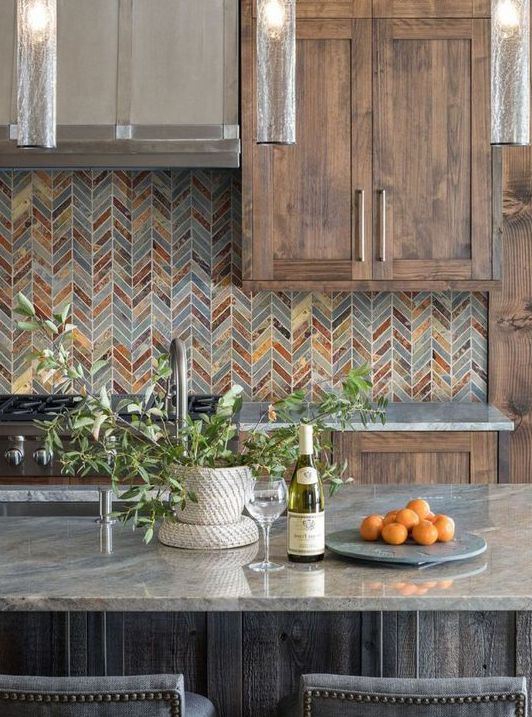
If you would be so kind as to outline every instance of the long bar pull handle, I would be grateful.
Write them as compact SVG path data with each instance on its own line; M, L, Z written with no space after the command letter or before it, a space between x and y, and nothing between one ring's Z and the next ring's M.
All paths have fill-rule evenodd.
M380 256L379 258L381 262L386 262L386 231L387 230L386 223L386 190L382 189L384 190L380 190Z
M358 240L359 244L358 253L358 258L360 262L365 262L365 190L357 190L358 198Z

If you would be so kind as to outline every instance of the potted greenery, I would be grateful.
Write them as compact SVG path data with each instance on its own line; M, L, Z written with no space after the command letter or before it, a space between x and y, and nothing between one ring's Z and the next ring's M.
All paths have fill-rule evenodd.
M17 324L20 329L37 334L43 347L30 352L28 359L42 379L57 390L80 395L75 408L38 424L44 434L45 448L58 456L65 474L84 477L96 474L108 476L116 493L132 503L118 517L144 529L146 542L152 540L157 523L162 522L159 538L167 544L180 544L175 537L176 525L180 526L180 540L189 540L189 547L233 547L255 541L258 537L254 524L241 519L247 492L254 476L284 476L297 457L299 422L310 421L314 424L315 447L320 474L334 493L346 480L346 466L332 462L327 425L331 420L345 429L357 411L363 422L384 420L385 402L382 398L374 406L368 397L371 387L366 366L352 370L345 376L340 393L325 392L315 405L309 404L303 391L297 391L272 405L267 414L247 436L240 452L231 451L230 443L237 433L235 418L242 404L242 388L234 385L220 400L215 415L186 420L185 425L177 431L169 422L166 406L166 389L170 373L167 355L162 355L156 360L152 378L141 399L115 404L105 385L92 393L90 384L106 362L96 362L89 374L74 360L69 346L75 326L69 321L70 307L51 317L41 316L27 298L19 293L16 298L16 312L23 317ZM268 423L282 418L282 426L272 430ZM246 525L235 538L235 525ZM124 408L133 417L129 420L123 419Z

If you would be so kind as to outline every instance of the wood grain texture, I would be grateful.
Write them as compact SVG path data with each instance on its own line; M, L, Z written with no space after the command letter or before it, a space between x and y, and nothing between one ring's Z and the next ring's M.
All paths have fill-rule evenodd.
M125 675L157 673L184 673L186 689L207 694L206 646L207 640L206 613L145 613L141 616L137 613L107 613L106 626L107 675Z
M79 675L86 674L142 674L185 671L187 687L207 694L215 701L220 717L275 717L278 700L296 691L300 674L313 672L392 677L429 677L507 675L522 674L532 677L532 619L530 613L492 612L283 613L183 614L109 613L105 614L3 613L0 617L0 671L8 674ZM108 660L102 651L102 637L106 635Z
M242 613L212 613L207 615L207 694L217 709L218 717L233 717L242 713Z
M374 277L382 279L428 280L449 279L491 279L491 152L489 144L489 77L487 21L459 19L396 19L375 21L374 60L375 108L374 162L376 191L386 190L386 260L382 262L382 247L375 254ZM375 231L380 235L379 212L375 212Z
M530 482L532 473L532 230L532 148L521 148L504 151L504 182L503 271L502 288L490 294L489 369L489 399L516 421L516 430L512 435L510 448L511 482Z
M349 473L357 484L370 485L376 483L401 484L470 483L496 483L498 463L498 438L497 433L439 432L334 433L333 438L334 461L347 460Z
M382 657L381 673L376 676L414 678L418 676L418 613L413 612L409 613L386 612L381 614L382 618L381 653Z
M69 647L67 625L67 614L43 612L29 613L12 613L2 612L0 616L0 672L4 674L47 675L55 676L67 675L69 670L68 661Z
M343 18L371 18L373 13L372 0L298 0L296 4L296 19ZM252 5L253 17L256 17L256 1L242 0L242 7L248 7Z
M329 291L427 291L427 281L418 279L374 280L339 281L331 278L317 282L310 280L300 280L297 276L293 276L288 280L245 280L242 285L245 292L255 292L264 290L271 291L281 291L287 289L291 289L295 291L310 291L314 290ZM465 291L492 291L500 288L500 281L477 281L469 280L465 281L457 280L439 279L430 281L430 291L448 291L452 290Z
M421 612L419 616L419 677L500 676L515 675L515 614L510 612L473 612Z
M277 703L280 698L297 691L300 675L309 672L329 672L347 674L361 674L361 629L359 613L287 613L245 613L243 617L244 639L243 657L244 671L244 717L275 717Z
M498 458L499 447L498 434L491 432L473 432L470 434L471 442L470 465L470 482L483 484L488 483L497 483L499 480L498 472L499 466L499 456Z
M374 17L392 18L403 17L435 17L439 18L456 17L473 17L473 4L472 0L373 0L373 11Z

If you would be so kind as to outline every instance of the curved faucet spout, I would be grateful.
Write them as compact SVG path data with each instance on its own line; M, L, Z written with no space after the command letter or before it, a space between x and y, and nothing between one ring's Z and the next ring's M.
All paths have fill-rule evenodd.
M187 352L185 343L180 338L174 337L170 343L169 352L169 359L171 374L170 378L169 395L170 401L172 404L172 390L175 385L176 407L175 415L176 437L180 428L182 428L185 423L188 411L188 390L187 367Z

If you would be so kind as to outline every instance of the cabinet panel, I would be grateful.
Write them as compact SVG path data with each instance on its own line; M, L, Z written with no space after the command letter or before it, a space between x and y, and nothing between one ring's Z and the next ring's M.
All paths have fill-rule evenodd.
M377 237L373 277L383 279L447 279L452 280L491 279L491 207L491 152L489 136L488 94L489 78L487 20L416 20L379 20L375 22L374 62L375 66L375 131L374 135L375 187L379 199L374 228Z
M347 460L349 473L358 485L384 484L495 483L497 479L498 450L496 433L442 432L417 432L405 433L383 432L375 433L333 433L334 459L338 463Z
M293 146L258 146L252 141L246 144L245 160L253 163L253 196L252 227L244 228L250 237L244 245L251 256L245 257L244 265L251 267L250 275L243 278L285 282L297 280L348 280L371 277L370 248L365 226L370 226L372 170L371 163L371 20L300 20L297 31L297 144ZM251 112L249 118L253 128L245 128L254 136L254 118Z

